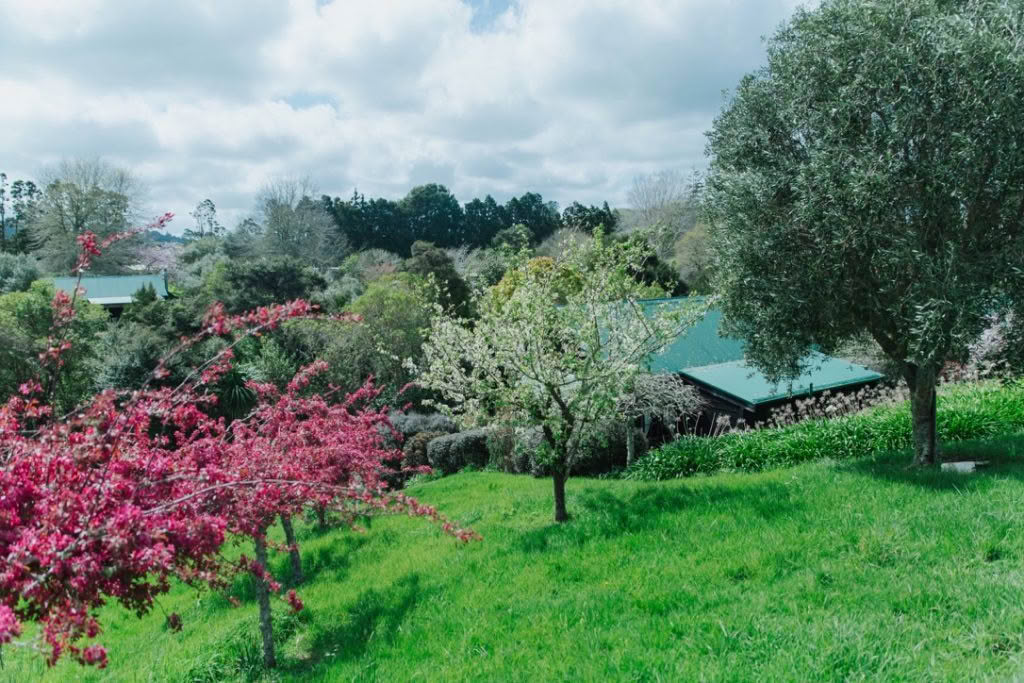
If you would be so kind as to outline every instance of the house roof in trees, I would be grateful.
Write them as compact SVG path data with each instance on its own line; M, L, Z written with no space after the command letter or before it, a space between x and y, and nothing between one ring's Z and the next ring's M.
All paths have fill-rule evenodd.
M759 406L833 389L853 387L882 379L883 375L857 364L815 352L808 359L808 370L794 380L774 383L745 361L744 346L741 340L720 335L722 312L712 308L698 323L684 332L661 353L651 357L651 372L678 373L686 380L719 399L744 410L754 410ZM680 307L687 297L645 300L638 302L650 316L661 307Z
M697 384L702 385L751 406L818 393L822 391L866 383L881 379L883 375L862 366L813 351L809 361L809 368L793 381L771 382L761 373L742 360L733 361L685 369L681 371L683 377Z
M698 323L681 335L661 353L651 357L651 372L679 372L686 368L702 366L744 359L743 342L737 339L720 336L719 329L723 313L717 309L711 309ZM673 298L643 300L638 303L644 308L645 314L651 315L662 307L674 308L689 300L686 296Z
M85 295L89 302L104 306L123 306L132 302L137 291L148 285L152 286L158 298L167 298L168 294L165 276L161 274L109 276L94 276L82 277L80 285L85 291ZM77 281L77 277L56 277L54 280L55 288L70 293L74 290Z

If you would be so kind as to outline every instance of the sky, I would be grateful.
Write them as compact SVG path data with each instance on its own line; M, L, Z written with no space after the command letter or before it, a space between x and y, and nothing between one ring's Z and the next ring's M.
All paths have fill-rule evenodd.
M176 212L172 233L192 226L188 213L202 199L213 199L222 223L230 227L250 212L260 186L277 179L307 177L326 195L349 197L355 188L366 195L401 199L413 185L442 182L463 202L490 194L500 201L532 190L564 206L573 201L624 207L634 177L664 170L689 171L705 167L704 134L741 77L765 62L763 36L771 35L794 10L798 0L173 0L0 0L0 94L0 169L11 178L37 179L61 159L99 158L134 171L147 187L145 202L151 213Z

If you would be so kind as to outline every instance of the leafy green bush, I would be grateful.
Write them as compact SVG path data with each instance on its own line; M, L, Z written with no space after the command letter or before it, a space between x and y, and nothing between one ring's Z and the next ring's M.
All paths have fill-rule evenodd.
M0 294L15 292L26 291L34 280L39 278L40 274L34 258L26 254L0 253Z
M150 328L135 322L123 320L119 323L111 324L108 328L98 333L95 338L95 354L86 361L92 377L94 390L99 391L107 389L133 389L141 387L151 376L165 350L162 338Z
M390 421L395 430L407 437L423 432L439 432L443 434L458 432L458 427L452 419L442 413L422 413L411 411L409 412L396 412L389 415Z
M832 420L815 420L780 428L728 433L718 437L685 436L661 447L636 461L625 473L625 478L639 480L663 480L725 470L753 471L790 465L815 459L866 456L911 447L911 427L908 404L882 405L857 414ZM947 443L1014 433L1024 429L1024 380L1008 384L989 382L948 387L939 395L938 416L939 441Z
M51 303L55 293L52 281L36 280L25 292L11 292L0 296L0 402L16 392L20 383L40 377L39 354L47 348L53 314ZM63 357L66 363L54 392L57 409L62 413L69 411L93 392L93 379L87 362L96 356L96 337L108 324L109 316L100 306L88 303L84 298L78 298L75 304L76 315L68 330L67 337L72 346Z
M431 440L427 447L429 465L434 469L447 474L452 474L468 466L483 468L487 465L489 455L487 447L487 429L479 428L443 436Z
M291 355L306 363L318 358L327 361L329 369L318 381L339 385L349 391L357 390L372 374L376 386L383 390L375 405L402 405L410 402L416 407L429 393L416 387L406 387L415 377L403 364L404 359L422 357L423 329L429 326L431 312L430 303L422 294L422 279L408 273L379 277L347 308L347 312L357 314L362 321L342 325L328 320L309 320L295 321L285 325L282 344Z
M219 263L205 276L203 285L204 293L209 301L220 301L229 313L239 313L259 307L301 298L308 298L312 293L327 288L326 279L297 259L279 256L249 261L227 261Z
M428 454L427 449L430 442L435 439L447 435L447 431L423 431L417 433L407 440L402 448L403 454L402 463L403 467L417 467L429 464Z

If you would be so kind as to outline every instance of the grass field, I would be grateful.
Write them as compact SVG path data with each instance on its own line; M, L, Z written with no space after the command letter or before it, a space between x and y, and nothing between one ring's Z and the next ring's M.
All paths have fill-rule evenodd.
M180 612L185 623L181 634L166 630L161 612L142 618L114 610L101 640L110 650L110 669L99 673L63 660L55 670L7 646L2 676L9 680L211 681L216 680L799 680L879 679L922 680L1013 679L1024 675L1024 436L958 444L948 456L991 458L993 466L973 476L907 469L908 453L844 462L823 461L759 474L731 474L660 483L574 479L568 483L570 523L551 524L551 481L491 473L465 473L414 487L411 492L478 530L485 540L462 547L419 519L375 519L366 533L304 531L303 554L310 578L300 591L308 609L292 618L280 604L281 666L270 675L259 670L255 602L242 584L243 607L232 609L222 597L179 590L163 600L164 610ZM286 557L277 558L276 575L286 576Z

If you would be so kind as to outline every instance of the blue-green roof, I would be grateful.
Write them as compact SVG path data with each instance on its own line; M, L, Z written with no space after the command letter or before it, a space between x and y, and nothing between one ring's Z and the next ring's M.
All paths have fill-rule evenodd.
M740 360L744 358L743 343L737 339L719 336L719 329L722 317L721 310L711 309L697 324L689 328L662 352L651 358L651 372L668 372L675 373L688 368ZM671 310L680 307L690 299L681 297L666 299L652 299L639 302L647 315L651 315L657 310L667 306ZM698 303L702 299L694 298Z
M772 383L761 373L746 363L742 340L718 335L723 313L717 309L710 309L698 324L686 330L661 353L651 357L651 372L676 373L751 406L787 398L880 379L882 375L862 366L814 352L808 360L808 370L791 382ZM679 298L645 300L640 302L647 315L653 315L656 310L665 308L677 309L691 299Z
M166 298L168 294L164 275L127 275L125 276L93 276L83 277L80 284L85 290L85 296L90 302L105 305L121 305L129 303L133 300L134 294L147 285L152 285L158 298ZM78 280L76 277L55 277L54 282L55 288L69 293L73 291Z
M860 365L814 352L808 360L809 368L802 375L791 382L785 381L778 383L769 382L764 375L741 360L683 369L681 374L688 379L704 384L715 390L750 405L754 405L850 385L881 379L882 375Z

